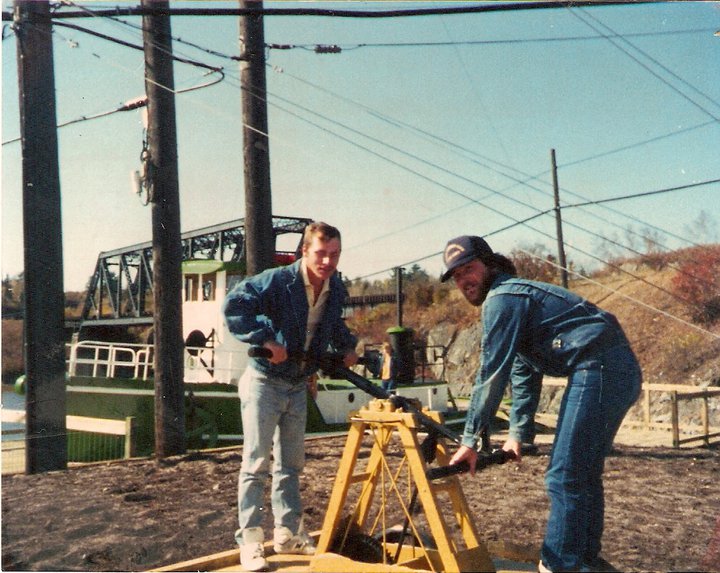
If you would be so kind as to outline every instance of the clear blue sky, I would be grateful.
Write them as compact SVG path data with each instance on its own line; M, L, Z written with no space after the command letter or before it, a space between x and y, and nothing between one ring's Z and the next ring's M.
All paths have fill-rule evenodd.
M269 129L274 214L319 218L341 228L344 250L340 267L346 277L386 278L391 267L416 261L433 275L441 271L440 252L449 238L466 233L489 235L489 244L502 253L540 243L554 252L555 221L550 213L521 226L512 224L552 208L550 149L556 149L562 203L569 205L699 183L720 178L720 35L720 3L678 2L628 6L573 8L385 19L266 17L266 43L297 45L293 50L268 50ZM143 132L140 111L130 111L67 126L59 130L65 278L65 290L83 290L99 252L151 240L150 210L131 191L131 172L140 167ZM190 230L244 216L240 88L238 63L174 41L175 54L226 69L226 80L216 86L177 95L182 228ZM582 252L601 256L603 236L630 245L626 231L649 229L669 249L718 239L720 185L714 184L563 212L568 259L590 266L593 261ZM142 53L74 30L55 27L54 47L58 118L60 123L108 111L144 93ZM23 269L20 143L2 146L2 275L15 275ZM174 37L232 56L239 54L237 18L174 17L172 23ZM19 135L16 51L14 34L3 29L2 139L4 143ZM265 6L379 9L454 5L427 1L422 3L322 2L265 2ZM84 18L72 22L140 45L138 28L99 18ZM181 90L210 81L201 68L175 63L176 89ZM318 54L311 48L317 44L341 46L341 54ZM711 223L703 233L692 227L703 211ZM85 8L108 8L109 3L84 3ZM122 21L137 25L140 19L127 17Z

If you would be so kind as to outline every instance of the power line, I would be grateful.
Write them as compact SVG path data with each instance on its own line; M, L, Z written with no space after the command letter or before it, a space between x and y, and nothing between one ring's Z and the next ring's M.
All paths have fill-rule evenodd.
M536 191L541 192L538 188L528 183L549 172L549 169L533 176L516 168L483 155L413 125L388 116L352 99L278 68L273 66L273 70L324 93L332 96L353 106L364 110L372 116L397 128L409 130L422 136L427 140L436 144L441 143L447 147L461 151L471 156L470 160L484 168L488 169L508 178L517 185L523 185ZM639 141L567 163L563 163L560 167L565 167L636 148L671 137L711 125L716 125L715 121L711 120L706 122L651 138ZM619 212L603 205L603 208L615 214L647 226L688 244L695 245L692 241L677 235L667 230L641 220L627 212ZM477 161L477 157L508 170L519 173L525 179L520 179L496 167ZM585 200L583 196L563 187L563 191ZM614 226L621 228L618 224L610 222ZM604 218L605 223L609 222Z
M147 105L147 98L144 96L126 102L117 108L92 115L84 116L56 125L57 129L78 123L106 117L119 112L137 109ZM20 141L22 137L16 137L2 142L2 146L12 143Z
M720 183L720 178L694 183L668 188L657 190L609 198L561 206L562 209L586 206L589 205L597 205L605 203L656 195L697 187L718 183Z
M573 274L600 287L607 291L620 296L650 310L698 331L715 338L720 339L720 335L669 313L669 312L653 306L627 294L622 292L618 289L614 289L602 283L571 269L565 269ZM560 266L551 261L541 258L534 254L527 251L522 252L545 263L558 268Z
M429 177L424 175L417 171L392 160L387 157L338 134L334 135L383 159L431 182L452 193L462 196L483 207L500 215L512 220L517 224L524 224L536 232L548 237L553 238L544 232L531 226L527 225L527 221L534 219L541 215L547 214L550 210L539 213L521 222L504 212L491 207ZM566 242L565 244L577 251L633 277L634 278L660 290L686 304L693 304L692 301L683 299L668 290L626 270ZM459 178L468 182L482 187L496 194L500 193L488 187L453 173L446 169L431 163L387 143L368 136L346 126L341 126L363 136L410 157L432 166L447 174L454 175ZM530 206L518 200L511 197L504 197L529 208ZM649 192L641 195L654 194L661 192L666 192L677 189L669 189L667 190ZM601 236L576 225L573 225L584 231L599 237ZM294 103L294 105L317 116L318 114ZM342 125L338 122L329 119L325 117L326 120L337 125ZM313 126L327 131L327 130L311 122ZM296 114L292 114L304 121L308 121ZM404 263L405 264L414 264L417 260ZM694 187L695 183L684 187ZM424 257L418 260L423 260L427 257ZM600 237L606 240L608 238Z
M491 40L466 40L427 42L397 42L363 43L343 45L311 44L266 44L267 49L284 50L299 49L321 53L337 53L367 48L405 48L428 47L477 46L510 45L545 43L557 43L608 40L606 36L600 34L591 36L542 37L534 38L522 38ZM650 32L637 32L624 34L624 37L651 37L677 35L705 33L714 33L715 28L691 29ZM321 48L331 46L334 50L325 51Z
M124 28L130 28L135 31L140 38L142 38L142 25L132 23L113 15L106 15L100 16L97 11L94 11L82 6L78 5L71 0L65 0L68 4L72 4L87 13L97 18L104 18L105 20L119 24ZM211 55L235 61L241 61L241 56L232 56L204 47L198 45L174 35L170 37L174 43L180 43L204 52Z
M290 113L300 119L345 141L433 183L450 192L459 195L500 215L516 222L510 227L523 224L538 233L551 238L548 234L527 224L527 222L551 211L547 210L521 221L509 216L505 212L493 208L488 205L438 181L422 174L416 170L388 158L367 147L318 125L284 108L285 113ZM504 196L499 192L477 182L454 173L446 169L378 139L358 131L300 105L283 98L276 97L302 110L364 137L425 164L470 183L486 189L492 193L500 195L526 207L533 207L511 197ZM658 285L654 284L619 267L615 267L620 271L625 273L676 298L686 304L692 304L691 301L684 300ZM612 263L585 251L571 244L566 242L569 247L609 266L613 267ZM611 242L611 240L584 228L573 224L582 231ZM418 261L411 261L404 264L412 264ZM633 250L628 247L624 246L627 250ZM254 95L262 100L261 96ZM242 89L248 89L245 85ZM657 192L649 192L654 195ZM635 251L639 256L641 253ZM418 260L424 260L424 257Z
M642 54L648 59L660 67L687 87L698 93L716 105L720 104L675 74L646 53L635 46L631 43L625 40L607 25L601 24L607 29L611 31L613 35L604 34L608 41L643 68L684 99L698 109L716 121L720 121L720 117L706 108L706 107L692 99L687 95L656 72L618 43L617 39L622 40L638 52ZM602 31L575 12L576 11L572 10L569 12L597 32L603 34ZM598 23L597 19L593 18Z
M607 202L630 198L640 196L667 192L694 186L692 185L675 188L662 190L610 199L598 201L590 201L568 206L569 207L579 207L587 205L595 205ZM223 54L217 51L207 49L201 46L186 41L179 38L172 38L176 41L182 42L195 48L216 56L222 57L233 60L238 60L240 57ZM96 35L102 38L120 43L122 45L138 48L137 46L124 42L116 38L112 38L108 36L94 32L78 26L62 23L57 24L62 25L88 33ZM180 61L207 68L216 71L221 69L197 62L176 57ZM108 17L108 19L114 20L129 26L136 26L114 18ZM458 43L454 42L440 43L440 44L451 45L457 45ZM607 39L605 35L594 37L593 39ZM514 179L515 181L522 184L526 184L528 182ZM125 111L121 108L108 113L113 113L116 111ZM100 114L94 117L102 117L107 114ZM68 124L73 123L81 120L75 120L72 122L68 122ZM268 47L273 47L278 45L268 45ZM516 40L510 40L511 43ZM647 34L638 34L641 35L649 35ZM143 49L140 45L139 49ZM707 182L700 184L707 184ZM509 177L506 173L505 176ZM562 40L566 40L564 37Z
M711 125L717 124L716 120L712 119L702 123L690 126L657 136L606 151L568 162L562 163L561 167L568 167L573 166L624 151L626 151L659 141ZM549 173L547 171L542 173Z
M140 108L147 105L147 99L144 95L124 103L116 108L91 115L84 116L58 124L56 128L61 128L78 123L107 117L116 113ZM214 80L179 90L173 90L176 95L213 86L223 81L225 76L224 69L172 54L168 54L176 61L209 70L210 73L216 73L221 76ZM57 21L54 25L76 30L122 46L137 50L143 51L143 46L131 43L118 38L76 25ZM2 142L2 146L20 141L21 137L19 136ZM164 85L159 87L167 89Z
M423 159L412 154L407 153L400 149L392 146L390 146L391 148L408 156L414 159L418 160L427 165L433 166L437 168L440 168L436 165L434 165L427 161ZM515 223L510 226L514 226L519 224L523 224L531 219L533 219L539 216L546 214L546 212L541 212L523 221L519 221L515 220ZM457 192L457 191L452 189L447 186L438 183L438 182L434 182L436 183L450 191L465 197L470 199L470 197L461 193ZM469 179L464 179L467 181L485 188L493 192L493 193L497 193L499 192L493 190L488 187L482 185ZM338 122L333 121L326 117L320 116L322 117L326 120L329 121L346 129L351 129L346 126L343 125ZM378 140L369 136L365 134L363 134L355 130L350 130L355 132L356 134L361 135L376 142L378 142ZM414 173L422 176L419 172L410 169L396 162L392 162L395 164L407 170L409 170ZM293 104L301 109L306 112L310 111L308 109L298 105L299 104ZM348 140L348 139L338 135L339 134L332 134L334 135L352 143L352 141ZM316 127L317 127L326 131L330 131L325 128L323 128L316 124L312 124ZM363 146L360 146L360 147L369 151L376 154L377 155L375 152ZM473 199L474 202L480 205L481 205L483 204L478 201ZM79 29L83 31L88 31L79 27L74 28ZM493 209L487 206L488 205L482 205L487 208L491 210L493 210ZM430 181L434 181L430 178L426 177L424 177ZM575 248L576 250L580 250L575 247L573 247L570 244L571 248ZM287 102L292 104L292 102L285 100ZM602 260L598 258L593 256L595 258L598 260ZM309 121L302 118L300 118L305 121ZM506 216L508 216L503 213L499 213ZM512 217L507 217L509 218L513 220L514 220ZM243 89L247 89L245 86ZM424 260L424 258L422 259L418 259L420 260ZM634 276L630 272L631 276ZM67 26L69 27L73 27L74 26ZM592 255L587 254L590 256L592 256ZM282 108L280 107L280 109L284 109ZM656 192L652 192L650 193L654 193ZM432 255L430 256L434 256L436 255ZM653 285L651 286L655 286L657 285ZM521 204L523 204L522 201ZM313 113L315 112L310 112ZM524 205L527 206L529 205ZM541 231L536 231L539 232ZM409 264L411 263L406 263ZM637 278L639 277L634 277ZM650 284L652 283L647 283Z
M417 17L437 15L451 15L560 8L582 6L590 6L595 7L655 3L659 0L608 0L556 0L544 2L522 2L467 5L462 6L396 10L350 10L307 8L267 8L259 9L233 8L172 8L167 10L142 7L125 8L117 7L111 10L95 10L94 14L101 16L134 16L157 15L186 16L273 16L299 16L372 19ZM89 17L85 11L73 12L62 12L58 11L51 14L53 19L68 19ZM13 20L13 13L2 11L2 21Z
M416 170L390 159L386 156L341 135L334 133L333 135L378 157L402 168L454 194L462 196L487 209L511 220L518 224L523 224L538 233L549 238L554 238L547 233L526 224L528 221L550 212L550 210L539 213L523 221L519 221L506 213L482 203L457 190L450 187L421 173ZM668 290L605 260L567 242L567 246L583 254L636 279L663 292L684 303L695 306L691 301L683 299ZM368 138L415 159L420 159L424 164L432 165L431 163L388 144L375 139L364 134L360 134ZM330 131L288 110L284 111L291 113L303 121L309 122L317 128L326 131ZM483 187L495 193L499 193L472 180L455 175L469 182ZM435 254L403 264L408 265L436 255ZM319 115L295 103L294 105L313 114ZM436 168L451 174L448 170L435 165ZM514 201L524 205L521 201L509 197L505 197ZM334 124L342 125L335 121L324 118ZM360 133L356 130L343 126L351 131Z
M86 28L77 25L64 22L57 22L53 25L77 30L117 44L137 50L144 51L144 46L135 44ZM206 69L215 73L224 74L223 69L200 62L196 60L192 60L172 54L168 54L174 60L179 62Z
M117 110L114 110L110 112L106 112L105 114L98 114L97 117L101 117L110 113L114 113L116 111L122 111L126 109L125 107L122 107ZM69 27L83 31L93 33L81 27L70 25L67 26ZM422 159L412 155L410 156L427 164L432 165L428 162L423 160ZM98 34L101 37L105 39L111 39L109 36ZM201 66L210 68L211 69L217 69L210 66L207 66L203 64L200 64ZM482 186L494 193L499 193L484 186ZM473 184L477 184L477 182L472 181L468 179L465 179ZM131 45L125 42L119 41L124 45ZM82 118L79 120L73 120L78 121L87 119L89 118ZM402 152L399 148L393 148L396 150ZM474 202L478 202L475 199L470 199ZM523 204L525 203L519 202L527 207L529 205ZM598 202L591 202L587 204L598 203ZM610 240L604 237L600 237L606 240ZM650 192L649 194L658 193L656 192ZM529 219L536 218L535 215ZM113 41L117 41L117 39L112 39ZM587 232L586 228L581 230L583 230ZM187 61L188 60L180 59L183 61ZM629 248L628 246L623 248ZM621 247L622 245L617 244ZM665 192L664 190L660 192ZM576 206L583 205L580 204ZM545 212L541 213L544 214ZM197 47L199 46L194 46ZM68 122L71 123L73 122ZM360 132L355 132L358 133ZM359 134L362 135L364 134ZM477 203L480 204L482 203ZM595 235L598 236L600 235Z
M720 107L720 103L676 73L636 45L629 41L627 34L619 34L613 30L610 26L602 22L596 17L589 13L583 11L583 14L597 23L612 33L612 38L616 38L629 46L660 68L683 85L713 104Z

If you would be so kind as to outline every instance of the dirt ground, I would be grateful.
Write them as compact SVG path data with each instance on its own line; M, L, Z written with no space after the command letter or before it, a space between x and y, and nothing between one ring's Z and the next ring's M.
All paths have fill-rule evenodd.
M42 475L2 477L2 569L45 571L141 571L233 548L236 523L236 487L241 458L240 448L209 453L194 453L165 460L143 460L93 465ZM720 571L720 449L644 448L620 445L607 460L605 478L607 512L603 555L622 571ZM504 540L540 547L548 506L542 483L550 445L540 444L537 455L525 457L522 463L490 467L474 477L462 476L463 487L484 540ZM310 531L320 529L346 438L334 437L307 442L307 466L302 480L306 525ZM268 521L265 534L270 534L272 525Z

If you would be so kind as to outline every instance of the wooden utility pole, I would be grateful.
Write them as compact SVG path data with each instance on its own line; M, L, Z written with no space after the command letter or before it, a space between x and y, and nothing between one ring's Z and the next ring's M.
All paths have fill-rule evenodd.
M555 149L551 149L551 155L552 171L554 195L554 206L556 222L556 229L558 248L558 260L560 267L561 281L563 288L568 288L568 276L563 237L561 212L559 200L559 187L558 182Z
M145 85L148 102L148 137L150 192L152 215L154 327L155 431L155 453L158 459L186 452L185 434L182 317L182 251L180 219L176 119L169 1L165 0L142 0L142 6L154 9L153 15L143 15L143 32L146 76Z
M274 262L275 242L272 223L272 211L268 130L264 32L262 11L264 2L256 0L240 0L240 8L259 12L257 14L241 16L239 28L241 47L241 56L240 63L242 94L243 142L245 199L245 246L248 275L253 275L273 266Z
M66 407L65 393L64 308L61 207L51 18L47 1L15 0L14 17L17 41L22 158L25 304L24 334L26 379L26 472L30 474L67 468Z

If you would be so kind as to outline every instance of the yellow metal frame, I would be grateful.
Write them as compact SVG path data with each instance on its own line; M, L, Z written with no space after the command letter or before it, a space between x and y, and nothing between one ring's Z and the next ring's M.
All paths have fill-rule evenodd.
M310 563L310 571L347 571L348 559L332 553L330 548L336 535L341 535L343 543L351 528L364 532L369 524L373 530L383 518L387 492L395 495L419 544L401 548L396 564L373 564L352 562L356 568L361 566L363 571L427 571L452 573L486 571L495 572L495 567L470 515L469 507L457 475L430 481L426 475L427 465L424 459L418 434L423 430L413 414L396 410L389 400L374 400L353 417L315 554ZM402 493L401 481L404 475L417 490L417 501L422 507L435 547L429 548L422 542ZM358 456L365 434L373 435L374 443L366 464L360 469ZM447 465L450 457L442 437L438 435L434 459L441 465ZM387 454L390 445L397 436L405 453L399 463L396 456L390 461ZM451 503L452 515L450 520L439 508L438 494L447 494ZM348 495L353 487L359 488L355 505L348 517L344 517L345 507L348 503ZM374 523L369 523L374 499L379 492L381 505ZM426 415L438 423L443 423L439 412L425 411ZM397 544L385 544L386 553L396 554ZM452 530L460 532L461 540L453 537ZM346 527L344 531L339 531L342 522ZM381 538L385 539L384 523Z

